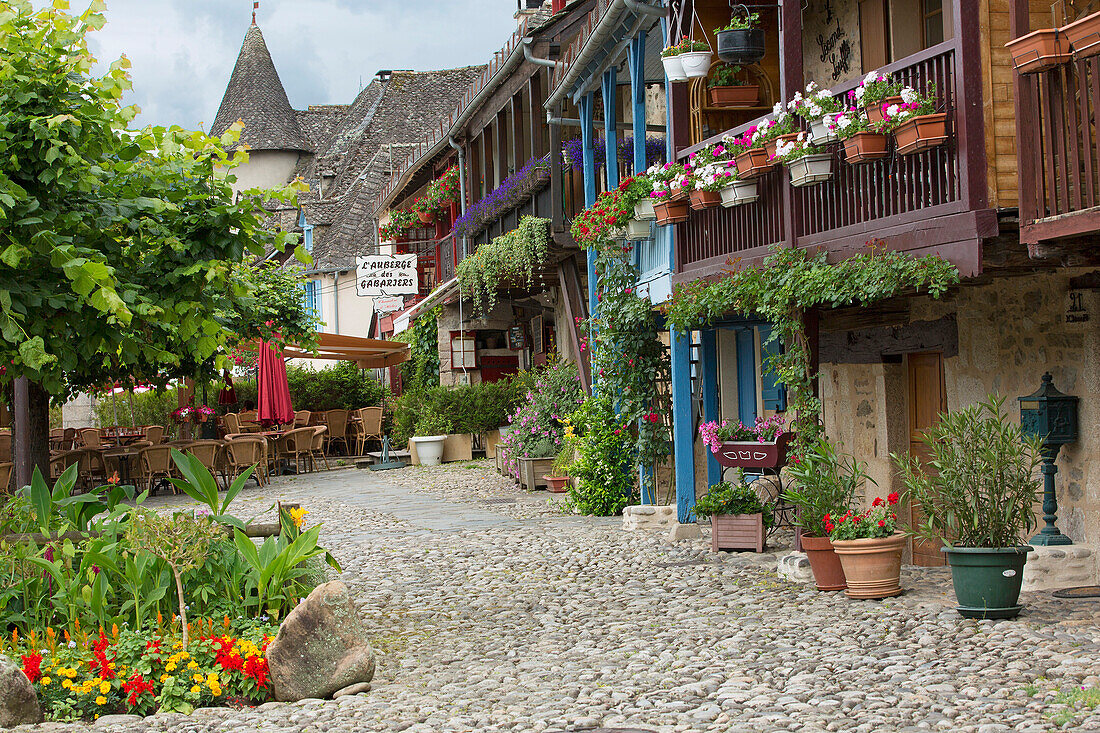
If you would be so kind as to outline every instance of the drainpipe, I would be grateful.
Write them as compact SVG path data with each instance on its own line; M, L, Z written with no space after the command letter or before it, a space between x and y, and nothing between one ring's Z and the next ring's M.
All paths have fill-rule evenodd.
M452 134L448 139L449 146L457 151L460 171L460 212L463 217L466 212L466 190L465 159L463 147L457 143ZM459 319L460 341L462 345L462 373L467 376L465 362L464 333L463 325L464 319L461 287L459 287ZM460 259L466 257L467 239L464 233L462 239ZM456 277L458 263L455 263ZM526 55L527 49L525 45L524 50Z
M340 272L332 272L333 284L333 293L334 297L333 310L333 323L334 333L339 334L340 332L339 319L339 305L338 301L339 297L339 291L338 282Z
M524 38L522 42L523 46L523 51L525 60L533 64L550 68L556 68L557 62L553 60L534 57L530 47L534 40L532 37L529 36Z
M643 3L638 0L624 0L626 6L632 11L637 14L647 15L651 17L665 17L667 10L662 7L656 7Z

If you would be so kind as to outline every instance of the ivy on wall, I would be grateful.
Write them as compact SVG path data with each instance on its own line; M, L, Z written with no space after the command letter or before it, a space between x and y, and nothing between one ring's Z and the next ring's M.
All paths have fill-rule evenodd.
M524 215L516 229L497 237L489 244L480 246L461 261L456 269L456 273L462 295L471 301L475 311L483 315L491 311L496 302L496 295L499 287L510 284L532 286L534 269L546 260L549 242L549 219Z

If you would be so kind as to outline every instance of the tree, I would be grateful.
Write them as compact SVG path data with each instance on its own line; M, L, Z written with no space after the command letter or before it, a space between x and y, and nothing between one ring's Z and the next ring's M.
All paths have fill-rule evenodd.
M48 401L132 376L152 383L195 373L201 364L225 365L224 348L235 339L226 313L249 312L257 284L241 276L240 263L291 243L293 234L265 229L265 199L292 200L297 186L274 192L250 191L235 197L231 167L247 160L247 153L230 154L239 136L239 126L218 139L176 127L129 130L136 109L122 105L121 96L130 86L125 56L112 64L105 75L96 77L85 36L104 25L104 2L95 0L84 14L68 15L66 0L55 0L51 9L35 12L27 0L0 0L0 336L0 359L6 366L5 381L25 377L30 383L31 422L26 435L16 437L36 447L34 462L44 467L47 461Z

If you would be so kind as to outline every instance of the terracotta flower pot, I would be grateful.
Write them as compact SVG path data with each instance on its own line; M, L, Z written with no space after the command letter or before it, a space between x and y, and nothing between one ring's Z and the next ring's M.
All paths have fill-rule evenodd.
M654 209L658 224L673 224L687 221L689 207L687 201L675 201L667 199L654 204Z
M743 108L756 106L759 98L759 85L742 85L740 86L716 86L709 89L710 106L722 108Z
M903 533L897 532L890 537L873 539L835 540L831 543L840 560L848 587L846 593L850 598L865 599L880 599L901 594L900 575L902 553L906 543L906 537Z
M853 164L866 162L886 157L887 153L887 135L868 131L861 131L844 141L844 151L847 162Z
M774 165L768 160L768 156L764 149L760 148L755 148L746 151L735 157L739 178L743 180L760 176L768 172Z
M883 107L887 107L894 104L900 104L904 103L904 99L900 96L891 96L877 103L865 106L865 112L867 117L870 122L881 122L884 120Z
M1079 58L1085 58L1100 54L1100 11L1089 15L1061 28L1062 35L1071 47L1075 56Z
M427 212L417 212L418 217L421 222L425 224L431 224L434 220L434 212L429 211Z
M1035 73L1068 61L1072 55L1060 29L1052 28L1034 31L1005 44L1012 56L1013 64L1020 74Z
M714 192L695 189L690 192L690 205L693 210L701 210L718 207L721 203L721 194L715 190Z
M776 154L776 148L780 142L789 141L797 139L799 133L788 133L767 141L764 145L765 152L769 160L773 158Z
M903 155L915 153L940 145L947 140L946 127L946 112L910 118L897 127L894 133L898 154Z
M712 550L746 549L758 552L763 552L765 539L762 513L755 514L717 515L711 517L712 535Z
M557 476L545 475L542 477L546 480L549 492L554 493L566 493L567 491L566 485L569 479L569 476Z
M847 587L843 568L830 540L826 538L813 537L804 535L801 539L802 548L806 553L814 576L816 588L821 591L836 591L843 590Z

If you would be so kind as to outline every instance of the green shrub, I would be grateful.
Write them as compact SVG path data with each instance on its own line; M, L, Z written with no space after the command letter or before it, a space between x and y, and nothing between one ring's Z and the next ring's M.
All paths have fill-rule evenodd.
M739 471L737 480L733 482L724 482L711 486L708 493L698 499L692 513L699 519L722 515L734 515L762 513L764 526L769 528L773 522L773 512L771 504L762 501L753 487L745 482L743 472Z
M447 433L482 433L507 424L509 415L520 401L523 393L516 380L504 379L497 382L450 387L441 386L415 389L406 392L395 402L392 437L394 446L404 446L412 435L440 434L423 432L419 425L426 416L440 416L438 424L448 427Z
M632 469L638 459L632 448L635 444L628 425L622 425L613 410L610 398L606 395L588 399L574 412L569 421L576 434L578 457L570 469L570 475L578 479L577 485L570 487L567 506L578 513L605 516L616 515L635 499L635 483Z
M368 372L360 370L353 361L340 361L330 368L318 369L293 365L287 366L287 381L294 409L320 412L335 409L353 410L368 406L381 405L383 387ZM255 378L236 382L235 387L239 406L257 403L257 390Z

